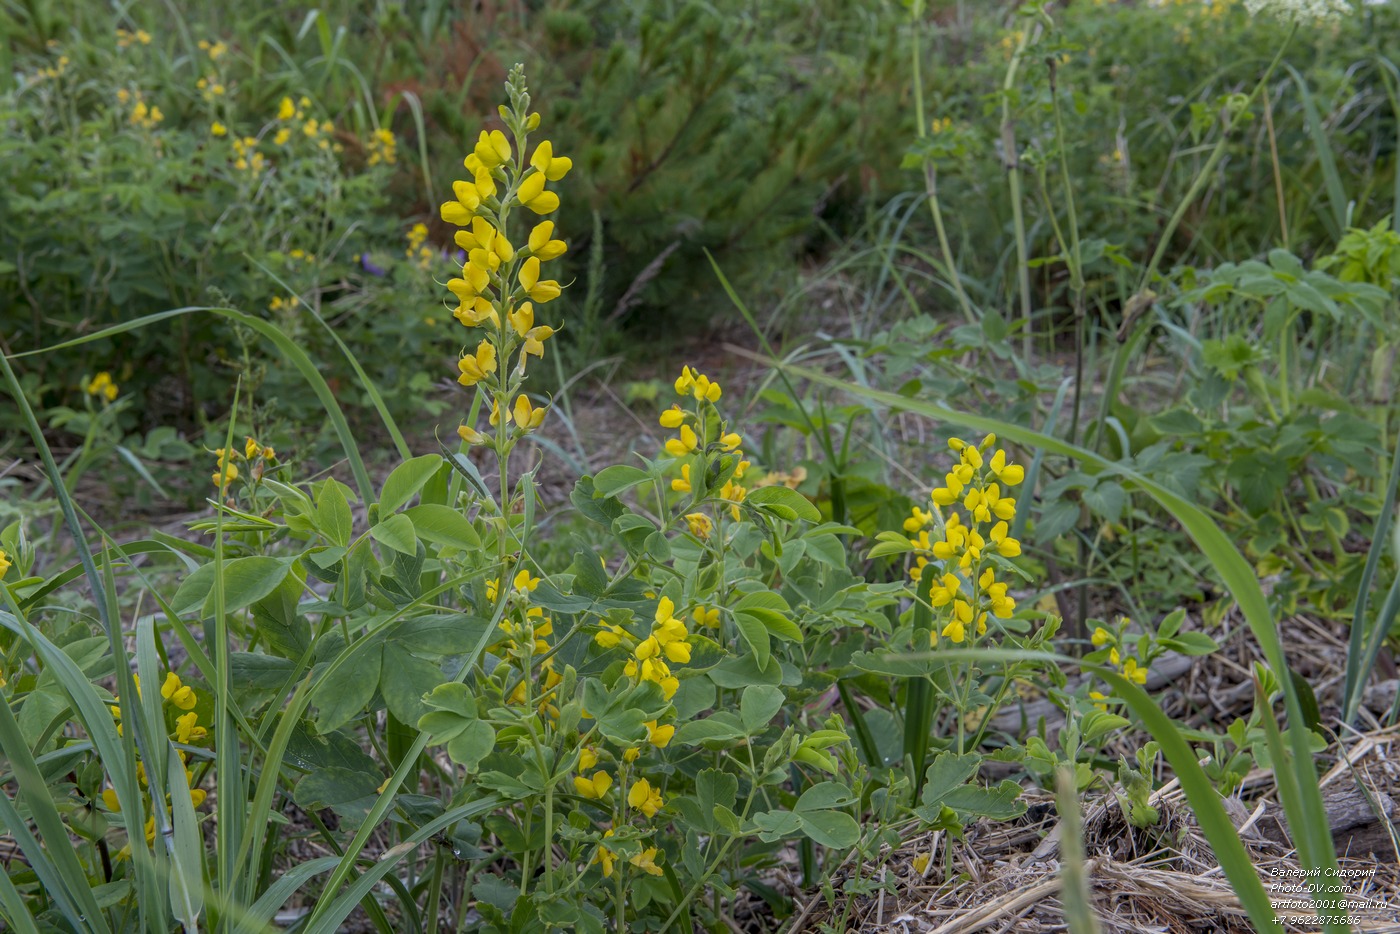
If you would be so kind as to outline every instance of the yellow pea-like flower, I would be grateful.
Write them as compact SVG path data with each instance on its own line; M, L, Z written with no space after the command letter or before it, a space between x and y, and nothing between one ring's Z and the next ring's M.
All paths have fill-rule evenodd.
M628 797L629 805L640 811L648 818L653 817L660 810L664 803L660 792L652 787L647 779L643 778L634 783L629 790Z
M563 240L551 239L555 224L551 221L543 221L532 229L528 239L528 244L532 255L537 257L543 262L551 260L565 254L567 247Z
M538 145L531 159L531 165L537 169L544 177L551 181L560 181L572 167L572 160L566 157L554 157L551 141L545 140Z
M662 427L669 429L676 429L682 425L686 417L686 413L674 404L671 408L663 412L660 417L659 422Z
M510 144L504 133L499 130L487 131L483 130L480 134L478 141L473 150L474 154L484 167L489 169L503 164L509 161L511 156Z
M464 386L472 386L486 378L494 371L496 364L496 348L488 341L482 340L474 354L464 355L458 362L460 373L457 381Z
M573 777L573 783L576 790L582 796L596 800L601 799L606 795L612 784L613 780L609 774L599 770L590 778L579 776Z
M644 722L648 732L648 742L656 748L665 748L673 737L676 729L674 725L658 726L658 721L654 720Z
M690 464L683 464L681 468L681 477L672 479L671 484L672 490L676 492L692 492L692 487L690 477Z
M529 297L535 301L542 304L557 298L561 292L561 288L555 280L539 280L540 260L533 256L522 262L518 277L519 283Z
M516 309L508 314L508 319L517 336L524 337L534 326L534 320L533 305L529 302L524 302Z
M540 172L536 172L524 178L517 191L517 196L521 204L540 215L548 214L558 209L560 202L557 194L545 190L546 176Z
M665 445L666 452L676 457L684 456L695 451L698 446L698 438L695 431L688 425L681 425L680 430L680 437L668 440Z
M296 110L295 106L291 98L284 96L280 102L277 119L285 121L293 118Z
M522 394L517 397L513 407L513 413L516 424L523 431L530 431L540 427L548 407L542 406L537 408L533 406L527 396Z

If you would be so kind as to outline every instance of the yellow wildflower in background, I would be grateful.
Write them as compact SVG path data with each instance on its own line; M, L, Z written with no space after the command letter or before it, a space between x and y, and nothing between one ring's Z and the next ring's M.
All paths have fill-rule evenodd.
M83 388L86 393L91 396L99 396L107 402L115 401L120 387L112 379L110 373L106 371L101 371L84 383Z

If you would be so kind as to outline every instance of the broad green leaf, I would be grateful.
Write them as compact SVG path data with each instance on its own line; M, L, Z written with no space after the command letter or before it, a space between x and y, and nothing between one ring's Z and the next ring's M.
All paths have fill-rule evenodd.
M334 545L348 548L352 535L352 516L348 501L341 484L333 480L328 480L323 483L317 501L317 526L325 538Z
M835 849L844 849L854 846L860 839L860 827L856 820L848 813L831 810L802 811L800 818L802 832L820 845Z
M382 664L383 644L378 640L371 640L352 650L352 655L339 668L332 678L320 678L312 689L311 700L320 710L315 724L318 732L327 733L337 729L366 709L379 684Z
M472 524L458 511L448 506L439 504L420 504L404 511L403 515L409 518L418 537L426 542L459 548L465 551L473 551L481 547L480 538Z
M795 807L799 813L822 809L845 808L857 803L857 798L848 786L836 781L825 781L812 786L802 793Z
M742 724L732 713L722 712L705 719L691 721L682 725L673 737L673 741L681 745L698 745L708 742L727 742L744 736L746 732Z
M948 750L939 754L928 768L922 795L922 803L931 806L940 804L955 789L963 785L976 774L983 758L973 753L959 755Z
M770 657L770 644L768 631L763 622L750 613L746 612L734 612L733 618L741 634L751 650L754 658L760 668L766 668Z
M411 654L400 643L390 640L384 644L380 689L389 710L401 723L409 724L416 723L430 709L422 702L423 695L442 683L444 677L441 667L435 663Z
M278 558L263 556L251 556L225 561L223 565L224 601L225 612L235 612L265 598L279 587L291 569L296 558ZM171 602L172 611L182 616L199 609L202 615L210 615L213 611L213 588L218 565L211 563L201 567L183 581Z
M400 553L412 555L417 551L415 528L411 520L406 515L394 514L370 528L370 535L381 544Z
M410 459L396 467L385 480L380 496L379 513L382 521L409 501L427 483L443 464L443 458L435 453Z
M367 813L377 797L377 789L382 779L374 773L333 767L316 771L305 776L297 783L293 797L297 805L306 811L312 811L330 808L343 818L360 819Z
M785 694L779 687L768 685L752 685L744 690L740 702L741 717L745 730L751 735L765 728L782 707L785 700Z
M652 479L651 474L638 468L624 465L619 465L606 468L593 477L593 487L597 496L612 497Z

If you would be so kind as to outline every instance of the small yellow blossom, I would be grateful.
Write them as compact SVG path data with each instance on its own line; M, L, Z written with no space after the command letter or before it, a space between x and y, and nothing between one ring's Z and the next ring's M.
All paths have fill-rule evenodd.
M651 818L663 807L664 802L659 790L653 788L647 779L643 778L632 784L628 794L628 802L630 806L642 812L646 817Z
M605 796L613 783L612 777L608 773L601 771L596 771L590 779L580 775L573 778L574 787L579 794L588 798L599 800Z

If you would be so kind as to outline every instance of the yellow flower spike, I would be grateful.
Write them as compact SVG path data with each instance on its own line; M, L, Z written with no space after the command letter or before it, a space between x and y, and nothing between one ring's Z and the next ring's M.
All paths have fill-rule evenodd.
M1020 542L1016 539L1009 537L1007 521L1000 521L993 528L990 534L991 541L996 547L997 552L1003 557L1009 558L1019 556L1022 552Z
M218 121L214 121L211 126L210 131L212 136L219 137L223 137L227 135L227 127L222 123Z
M692 487L690 477L690 466L688 463L681 466L681 477L672 479L671 484L672 490L676 492L692 492Z
M545 140L538 145L530 161L531 165L541 173L550 181L560 181L572 167L572 160L566 157L557 157L553 156L551 141Z
M702 540L707 540L710 536L712 529L712 522L708 516L702 513L692 513L684 516L691 534Z
M519 337L523 337L534 327L534 318L533 305L529 302L525 302L507 316L514 331Z
M280 103L277 115L277 119L285 121L294 118L296 108L290 97L283 97Z
M568 249L564 241L551 239L555 224L551 221L543 221L532 229L528 239L528 245L532 255L538 257L543 263L563 255Z
M503 164L509 161L511 157L511 148L508 140L504 133L499 130L488 131L482 130L473 152L482 165L489 169Z
M698 438L695 431L688 425L681 425L680 430L680 437L668 440L665 445L665 451L675 457L682 457L695 451L698 447Z
M540 268L540 260L533 256L524 261L518 274L519 283L529 297L535 301L542 304L557 298L561 292L561 288L555 280L539 280Z
M496 364L496 349L489 341L483 340L479 344L474 354L466 355L459 359L458 364L460 372L458 379L459 384L466 386L472 386L486 378L494 372Z
M673 405L661 414L659 421L661 427L669 429L675 429L681 426L685 420L687 413L682 410L677 405Z
M664 874L662 869L654 862L659 849L655 847L648 847L640 854L629 858L629 863L641 869L651 875L660 876Z
M991 459L989 466L995 476L1003 483L1010 487L1015 486L1023 482L1025 474L1024 469L1018 465L1006 463L1006 455L1004 450L998 450Z
M592 779L581 776L575 776L572 781L576 790L582 796L596 800L602 799L607 793L614 781L608 773L602 771L598 771L593 774Z
M665 805L659 790L653 789L648 780L643 777L632 785L628 794L628 802L630 806L642 812L646 817L651 818Z
M1091 637L1091 643L1096 647L1102 647L1114 640L1112 635L1105 627L1096 627Z
M527 396L522 394L517 397L513 407L513 413L516 424L523 432L531 431L539 427L542 423L547 410L547 406L533 407Z

